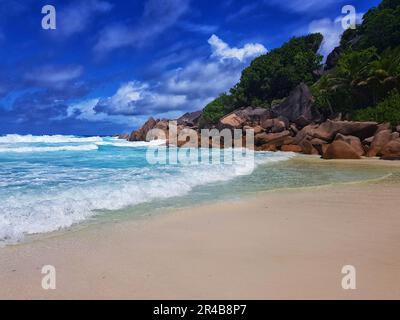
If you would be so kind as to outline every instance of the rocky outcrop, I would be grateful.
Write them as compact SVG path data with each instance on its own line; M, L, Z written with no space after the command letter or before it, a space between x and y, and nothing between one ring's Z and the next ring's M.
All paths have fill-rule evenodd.
M291 152L300 153L302 152L302 147L301 147L297 145L291 144L287 144L289 145L284 145L281 147L281 151L287 152Z
M309 155L318 155L319 153L319 151L313 146L309 140L305 139L299 143L299 145L302 149L302 153Z
M374 157L379 156L381 155L381 151L392 139L392 131L390 130L382 130L375 135L368 152L367 155L369 157Z
M339 133L345 135L355 136L362 140L374 135L378 128L378 124L375 122L363 122L341 121L334 121L328 120L313 130L312 128L310 135L312 136L329 142L333 140L335 136Z
M303 83L298 86L290 93L289 97L285 99L282 103L272 109L272 114L276 117L282 116L286 118L291 122L303 127L311 123L315 118L315 112L313 109L313 107L315 100L306 84Z
M120 134L115 136L119 139L125 140L129 140L130 136L129 134Z
M262 128L262 127L258 125L258 126L253 127L249 126L244 126L243 129L244 131L248 130L252 130L254 131L254 135L256 135L260 133L264 132L264 128Z
M278 118L274 118L276 119L267 119L261 122L261 127L267 131L267 132L278 133L286 130L288 126L287 125L284 121Z
M250 107L238 109L220 119L218 126L219 129L229 128L230 129L242 129L245 125L252 126L260 125L264 119L268 119L270 117L270 113L267 109L261 108L255 108Z
M140 129L133 132L132 133L130 136L129 141L146 141L146 137L148 132L155 127L157 123L155 119L151 117L146 122Z
M260 146L268 144L272 144L276 146L281 146L283 145L286 138L290 136L290 132L286 130L280 133L261 133L255 136L255 142L256 146Z
M183 126L190 127L198 126L200 119L202 115L202 111L195 111L197 112L185 113L184 115L177 119L177 123L179 126Z
M380 124L373 122L361 122L334 120L328 120L322 123L311 123L304 126L289 119L298 119L298 114L282 114L278 115L265 109L248 107L235 110L221 119L218 126L212 128L223 129L243 129L244 136L240 137L241 145L245 146L246 131L253 130L255 146L246 146L259 151L274 151L297 152L312 155L319 155L326 159L358 159L366 155L370 157L380 156L384 159L400 159L400 132L396 131L392 132L392 127L389 123ZM119 135L118 137L132 141L145 140L149 131L154 128L162 130L168 138L169 129L169 120L157 120L150 118L140 129L135 131L130 135ZM200 113L195 114L186 114L177 120L178 124L177 131L178 135L186 129L201 130L195 125ZM178 146L182 147L187 146L187 142L178 140ZM296 111L302 110L306 116L309 109L300 107ZM210 139L209 147L217 147ZM222 140L220 147L224 147ZM276 106L277 110L282 104Z
M241 114L239 113L231 113L220 120L220 128L224 128L241 129L245 124L247 119Z
M387 160L400 160L400 139L390 141L381 151L382 155L382 159Z
M358 155L356 150L354 150L352 146L345 142L340 140L336 140L331 144L329 146L326 150L322 157L325 159L359 159L362 158Z
M345 136L339 133L339 134L336 135L335 141L343 141L350 145L356 152L359 156L361 156L365 155L365 151L361 142L361 141L358 137L352 136Z
M343 51L341 47L337 47L327 56L326 65L326 70L329 70L335 67Z

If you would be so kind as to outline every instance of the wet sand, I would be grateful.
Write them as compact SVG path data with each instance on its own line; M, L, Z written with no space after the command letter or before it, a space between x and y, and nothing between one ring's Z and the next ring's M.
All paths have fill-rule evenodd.
M400 184L386 181L372 183L363 183L261 193L235 202L224 202L182 209L143 220L134 220L96 225L76 231L50 235L31 242L0 248L0 299L235 299L400 299ZM41 270L44 265L53 265L56 269L56 290L44 291L41 286L42 277ZM353 265L356 269L356 290L343 290L341 269L346 265Z

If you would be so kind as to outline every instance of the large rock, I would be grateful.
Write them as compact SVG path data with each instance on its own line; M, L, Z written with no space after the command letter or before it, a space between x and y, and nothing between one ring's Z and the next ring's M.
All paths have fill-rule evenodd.
M154 127L154 128L162 130L166 132L168 131L169 127L169 121L164 119L159 121L158 121Z
M255 143L258 147L259 146L267 144L273 144L277 146L281 146L284 142L287 137L290 137L290 133L288 130L278 133L261 133L255 136Z
M146 137L148 132L155 127L157 123L155 119L151 117L146 122L139 130L132 132L129 141L146 141Z
M399 124L396 128L396 131L400 133L400 126Z
M232 113L224 117L220 120L220 127L226 128L226 127L234 129L242 129L245 124L247 120L243 115L235 113Z
M244 126L243 129L243 131L252 130L254 131L254 135L256 135L265 131L264 130L261 126L250 127L252 126Z
M129 134L120 134L116 136L118 137L116 138L123 140L129 140L130 136Z
M291 144L287 145L283 145L281 148L281 151L287 152L291 152L300 153L302 152L302 147L297 145Z
M272 113L277 117L282 116L286 118L291 122L293 122L303 127L313 121L314 117L313 111L313 107L315 100L306 84L302 83L303 84L298 85L282 103L272 109Z
M365 153L365 151L362 145L361 141L358 137L352 136L345 136L339 133L339 134L336 135L335 141L343 141L347 143L351 146L353 147L353 148L359 156L363 156Z
M311 152L310 154L316 154L323 155L325 151L328 144L327 142L321 139L317 138L314 138L310 140L309 141L313 148L311 149L307 145L306 150L311 150ZM304 141L308 141L307 139ZM302 143L303 145L305 144L303 143ZM317 152L314 151L316 150Z
M327 56L326 65L326 69L329 70L335 67L343 51L341 47L337 47Z
M263 108L256 108L248 107L243 110L243 114L248 118L248 120L255 124L260 124L260 123L265 117L269 117L271 116L269 111L267 109Z
M253 126L260 125L264 119L270 118L270 113L267 109L261 108L256 108L248 107L246 108L241 108L236 110L220 119L218 127L221 129L225 128L236 129L241 129L244 125L248 125Z
M400 160L400 139L390 141L381 151L382 155L382 159L387 160Z
M322 139L326 141L332 141L335 136L339 133L343 135L355 136L363 140L369 137L374 135L378 128L378 124L375 122L363 122L341 121L334 121L328 120L323 123L317 128L313 130L310 134L314 137Z
M256 151L277 151L277 149L276 145L272 144L266 144L258 147L256 147Z
M383 124L379 124L378 127L378 128L375 134L376 134L381 131L387 130L391 130L392 128L391 124L389 123L381 123Z
M177 119L177 124L179 125L186 126L190 127L197 126L202 115L202 111L195 111L197 112L185 113L184 115Z
M299 144L299 145L302 149L302 152L305 154L312 155L316 155L320 154L319 150L307 139L303 139Z
M326 150L322 157L325 159L359 159L361 158L353 148L352 146L345 142L340 140L336 140L331 144L329 146Z
M287 129L286 123L278 118L273 118L275 119L265 119L265 120L261 122L261 127L265 129L265 130L269 132L270 131L273 133L278 133L283 131Z
M312 124L305 127L298 132L295 138L296 144L298 144L305 139L308 138L311 140L313 136L313 132L320 126L316 125L312 125Z
M373 157L380 156L382 148L389 143L392 139L392 131L390 130L384 130L379 132L374 136L374 137L369 150L367 154L368 157Z
M391 140L394 140L400 138L400 133L398 132L393 132L391 136Z

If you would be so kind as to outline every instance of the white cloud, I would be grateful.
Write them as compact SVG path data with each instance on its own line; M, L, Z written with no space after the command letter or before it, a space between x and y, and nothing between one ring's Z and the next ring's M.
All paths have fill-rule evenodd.
M290 11L302 13L309 11L313 11L314 12L325 8L328 7L333 4L338 2L338 0L284 0L286 1L278 0L264 0L264 2L268 5L276 5L290 10Z
M62 88L65 84L78 78L82 75L84 69L80 66L64 66L46 65L27 72L24 76L25 80L38 85L42 86L58 88Z
M60 9L59 14L60 25L56 30L60 32L56 35L70 36L77 33L84 31L86 27L92 20L95 15L108 12L112 9L112 5L109 2L97 0L86 0L84 1L76 1L70 4L64 8Z
M84 101L70 105L67 109L67 117L59 117L53 120L64 120L65 118L74 117L79 120L83 120L93 122L111 122L125 125L130 126L135 126L139 125L145 119L143 118L130 117L121 115L110 115L106 113L102 112L97 112L95 109L101 99L95 98Z
M340 38L344 30L343 29L340 22L338 23L328 18L323 19L315 20L310 23L309 28L310 33L320 33L323 35L324 39L320 49L320 53L326 58L329 53L336 47L340 44Z
M68 107L67 112L67 117L72 117L70 116L76 115L76 118L82 120L87 120L91 121L96 120L96 121L103 120L103 116L102 114L98 114L94 111L94 107L96 106L99 101L98 97L97 99L92 99L74 104Z
M189 22L184 22L180 24L181 27L188 31L193 32L205 34L209 34L208 35L214 32L218 29L218 26L214 25L201 24L197 24Z
M150 89L149 85L145 83L131 81L122 85L112 97L100 100L97 105L96 110L102 112L106 112L112 115L132 115L145 113L154 110L161 110L167 106L171 110L183 106L186 102L186 96L174 94L156 92L154 88Z
M207 61L201 60L195 60L184 68L173 70L175 71L169 73L166 78L166 89L170 92L196 96L210 96L217 95L225 91L234 85L239 79L243 65L238 63L225 63L211 60Z
M227 59L236 59L242 62L247 59L256 57L267 52L267 50L262 44L254 43L250 43L246 44L241 48L229 47L229 45L223 41L217 36L213 34L209 39L208 42L211 46L213 52L213 56L218 58L222 60Z
M162 1L156 0L148 0L145 5L144 11L138 24L133 26L122 24L117 24L111 25L102 30L99 38L94 48L95 52L99 54L103 54L116 49L129 46L136 47L142 46L155 38L166 30L174 25L189 8L189 0L166 0Z
M317 20L312 21L309 26L309 33L315 33L320 32L324 37L324 39L320 49L320 53L326 58L332 51L335 47L339 46L341 37L344 31L342 24L342 17L340 16L333 20L329 18L325 18ZM359 24L362 20L363 14L358 14L356 18Z
M266 52L264 46L256 44L246 44L242 49L231 48L220 39L215 36L213 40L218 40L218 44L225 44L224 49L219 51L210 42L211 50L211 55L205 58L196 58L185 66L165 72L159 78L146 82L132 81L122 84L118 89L115 94L107 98L99 99L96 104L94 100L88 105L82 104L78 108L83 116L95 119L96 114L107 115L111 118L121 116L132 117L136 118L151 115L155 117L172 116L184 112L198 110L202 108L221 93L225 92L238 82L243 68L247 66L251 58Z

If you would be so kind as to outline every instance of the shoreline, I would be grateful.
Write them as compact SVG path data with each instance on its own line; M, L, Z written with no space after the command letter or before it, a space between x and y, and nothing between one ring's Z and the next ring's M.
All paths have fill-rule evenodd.
M173 210L167 214L155 215L144 219L126 220L93 225L77 230L51 234L31 242L0 248L3 263L0 266L0 299L63 299L230 299L385 299L400 299L400 257L396 252L400 252L400 217L396 212L400 204L398 197L400 183L385 180L301 188L258 192L233 202L225 201ZM343 291L340 285L341 271L339 267L350 263L357 267L357 291ZM57 268L57 291L44 291L41 287L41 266L51 264Z
M146 220L173 213L179 210L189 210L192 208L197 208L210 205L215 205L229 201L236 201L249 200L255 197L278 192L285 192L317 190L323 188L368 184L378 182L386 182L397 173L391 172L380 177L361 180L348 181L346 182L340 181L317 185L311 185L287 187L278 187L271 189L259 190L241 194L232 198L212 199L203 200L191 203L190 206L186 205L175 207L155 207L145 214L142 212L137 215L126 214L139 206L152 204L150 202L142 203L126 209L114 211L113 213L118 212L116 218L112 218L108 213L103 213L89 217L88 219L74 224L68 227L53 231L28 235L20 242L10 243L0 247L0 251L3 247L24 245L49 238L56 238L64 235L70 233L78 232L99 226L117 223L146 221ZM328 168L331 165L340 165L352 167L357 164L358 165L377 168L392 167L398 169L398 174L400 174L400 162L384 160L377 158L371 158L365 157L361 159L338 159L324 160L320 157L315 155L306 155L294 152L295 156L283 161L291 161L305 163L322 165ZM189 195L181 195L176 198L186 197ZM231 183L231 179L224 183ZM125 214L120 214L123 210ZM232 178L237 179L238 177Z

